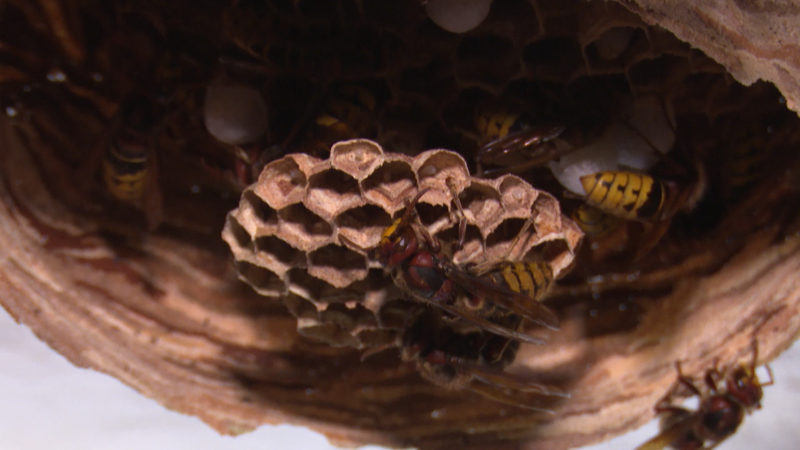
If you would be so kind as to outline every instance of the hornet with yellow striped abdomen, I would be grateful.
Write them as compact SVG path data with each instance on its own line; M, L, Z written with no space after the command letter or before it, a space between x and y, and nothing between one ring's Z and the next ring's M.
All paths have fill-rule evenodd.
M620 219L642 223L645 229L642 240L637 247L637 259L651 250L666 232L674 215L681 210L688 211L695 207L705 191L705 171L699 161L696 165L696 181L681 184L675 181L659 179L651 175L625 170L600 172L582 176L580 180L585 192L585 204L601 212ZM588 214L577 212L578 224L590 222ZM594 230L592 224L588 228ZM594 218L599 222L601 218Z
M664 183L648 175L629 171L608 171L582 176L580 180L586 193L585 201L589 205L609 214L628 220L656 220L661 217L666 200L668 188Z
M581 258L587 261L601 261L611 255L625 250L629 244L628 224L625 220L604 212L597 208L582 202L572 210L570 217L584 233L584 244L581 249L588 255Z
M521 172L534 167L543 165L571 150L571 146L555 141L565 130L564 125L548 123L533 124L526 114L503 108L483 108L478 110L474 120L475 128L478 133L481 147L478 151L477 158L478 165L482 170L485 165L496 166L500 168L482 172L486 174L500 170L504 171Z
M420 303L419 312L410 315L399 343L403 360L413 362L422 376L435 384L452 389L465 389L499 402L529 409L547 411L547 402L566 395L559 389L503 372L504 367L513 362L521 342L540 344L542 340L526 332L526 322L533 322L556 330L558 325L558 317L540 301L548 291L554 279L552 267L547 262L517 262L505 261L480 270L455 264L442 250L441 243L432 237L422 225L412 221L416 215L415 204L428 190L421 190L407 206L402 216L385 229L376 248L369 253L392 274L393 281L413 300ZM454 201L461 212L460 201L454 196ZM459 247L463 241L463 236L459 236Z
M585 235L594 238L600 237L609 233L623 221L620 218L606 213L595 207L582 203L573 211L570 217L581 229Z
M377 247L370 252L392 275L395 284L407 293L412 299L435 306L488 332L508 338L531 343L542 343L539 339L492 320L500 311L504 314L515 314L526 320L554 329L558 328L558 318L553 312L538 301L547 289L552 278L552 271L520 265L519 267L510 265L498 275L477 275L455 264L442 250L440 242L429 235L425 229L411 221L416 215L415 203L427 190L422 190L412 200L401 217L396 220L384 231Z
M304 152L326 158L331 145L338 141L357 138L374 138L378 133L378 123L375 117L378 101L375 94L365 86L351 84L334 87L325 101L322 110L317 113L303 143L301 143Z
M102 170L104 182L109 192L117 199L127 202L136 202L143 197L147 181L149 177L148 168L150 161L149 149L130 143L112 145L104 155Z
M539 301L548 290L553 280L553 271L549 264L544 262L516 262L504 261L497 266L493 271L484 276L490 278L495 284L502 285L515 292L524 294L530 298Z
M680 183L676 181L661 179L646 174L630 171L606 171L582 176L580 180L584 190L586 203L606 213L623 219L644 222L654 222L668 220L679 211L688 211L694 208L705 193L706 185L705 169L700 161L695 163L695 181Z
M150 228L155 228L160 222L163 216L161 194L158 186L155 150L155 138L158 119L155 107L149 100L139 95L130 95L122 103L114 118L110 133L111 137L104 154L101 169L103 182L108 192L117 200L135 206L144 213Z

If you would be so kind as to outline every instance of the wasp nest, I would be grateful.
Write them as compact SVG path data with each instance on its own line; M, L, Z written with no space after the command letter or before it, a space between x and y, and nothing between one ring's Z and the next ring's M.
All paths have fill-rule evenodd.
M451 151L431 150L412 157L402 154L384 153L380 146L369 140L353 140L334 144L329 160L321 160L302 154L288 155L267 165L256 183L245 190L239 208L229 214L223 236L233 252L241 278L263 296L280 298L297 317L299 333L324 340L331 344L359 347L387 344L380 339L391 335L376 333L382 306L398 294L390 290L380 265L368 260L364 250L376 247L383 231L419 189L430 189L417 205L433 238L453 233L456 221L452 195L457 195L461 201L471 237L454 256L454 261L461 264L523 260L527 253L545 254L556 277L571 264L582 233L570 220L562 216L556 199L546 192L538 191L516 176L508 175L492 180L471 177L462 157ZM525 237L514 234L529 217L534 223ZM509 248L516 240L521 244L513 249Z
M759 364L772 359L792 342L800 329L799 129L797 74L797 7L726 2L475 0L295 0L215 2L6 1L0 3L0 301L12 315L77 365L105 371L173 409L198 416L223 433L239 434L265 423L304 423L343 443L427 447L573 447L603 440L643 424L675 383L677 360L686 375L701 378L714 363L725 369L750 358L753 340L758 343ZM509 259L549 260L559 277L544 301L562 324L542 345L518 345L504 374L533 377L571 393L548 415L429 383L397 350L374 352L395 343L401 327L392 314L409 312L402 293L369 254L382 232L421 189L427 189L417 205L419 223L444 245L453 247L459 236L454 191L463 205L467 226L465 244L453 255L457 268ZM585 164L575 154L620 164L635 142L656 150L642 157L656 163L646 171L672 192L691 185L699 198L681 203L646 253L637 254L654 223L631 221L576 248L578 232L561 214L576 211L581 201L565 194L555 167L566 173ZM485 137L476 120L488 107L505 107L557 132L535 136L577 151L556 161L535 160L526 152L490 157L484 151ZM515 240L531 216L534 226Z

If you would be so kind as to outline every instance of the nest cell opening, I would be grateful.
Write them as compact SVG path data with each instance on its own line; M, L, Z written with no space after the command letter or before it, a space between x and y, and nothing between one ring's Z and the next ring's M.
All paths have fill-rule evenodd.
M325 280L334 286L341 288L349 285L356 281L364 278L367 274L367 262L364 256L343 246L333 245L327 245L308 254L308 273L316 277Z
M316 303L324 303L340 301L348 301L353 300L352 296L344 294L342 290L322 279L311 275L305 268L292 268L287 274L289 282L289 288L290 292Z
M532 36L540 34L540 24L533 2L525 2L502 0L494 0L489 15L480 28L490 30L500 35L504 35L516 40L526 36Z
M301 204L293 204L277 212L281 220L276 235L290 243L293 247L306 251L312 249L330 240L333 230L330 224Z
M285 284L277 274L265 268L246 261L237 261L236 264L238 272L247 282L251 286L260 294L269 297L278 297L286 292Z
M392 222L390 215L381 207L370 204L348 210L336 217L335 221L339 234L353 242L362 249L367 249L373 247L377 244L384 229L389 226Z
M513 249L508 248L515 240L523 228L528 219L520 218L507 218L500 223L486 238L485 243L487 251L489 251L497 247L503 247L510 251Z
M513 176L506 176L501 181L498 187L498 191L500 192L503 204L508 211L515 211L519 210L528 211L539 196L525 189L525 183L517 177Z
M466 166L464 159L457 154L449 151L431 151L421 163L417 169L417 175L419 179L419 185L422 187L431 186L444 187L448 186L448 181L452 183L461 184L469 177L469 172Z
M500 194L491 186L481 183L473 182L464 190L458 195L465 214L475 223L477 223L484 227L495 221L503 212L503 206Z
M244 202L245 204L250 206L255 216L259 221L261 226L273 227L277 225L278 221L277 211L269 206L263 199L251 191L248 191L243 194Z
M419 219L422 224L434 233L452 224L452 220L449 208L442 205L433 205L425 203L417 203L416 208Z
M305 203L308 208L327 218L331 219L343 211L359 205L362 201L357 179L342 171L333 169L323 171L313 175L309 179L309 189Z
M454 248L453 262L460 264L482 260L484 255L483 238L481 228L473 224L467 224L464 236L464 242L460 249ZM436 234L436 238L441 242L455 245L459 239L459 234L458 225L448 228Z
M235 239L238 246L242 248L249 248L252 243L251 237L247 232L239 223L235 218L229 216L227 223Z
M274 236L260 236L255 238L255 247L261 260L267 259L275 262L274 268L276 272L285 273L288 268L295 267L301 267L305 265L305 256L302 251L296 249L284 241Z
M290 293L282 298L282 302L293 315L299 319L304 319L319 320L319 313L314 303L304 298L292 293Z
M567 257L571 252L566 242L562 239L557 239L555 240L546 241L533 247L527 251L522 259L528 261L555 261Z
M405 194L411 191L416 185L416 181L414 173L410 165L404 161L386 161L362 182L362 188L366 199L380 206L385 210L391 212L395 211L398 206L402 208L402 200Z

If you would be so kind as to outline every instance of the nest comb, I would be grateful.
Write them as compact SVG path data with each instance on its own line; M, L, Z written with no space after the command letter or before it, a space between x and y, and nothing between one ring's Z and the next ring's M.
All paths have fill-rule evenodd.
M297 318L300 333L334 344L364 347L384 344L393 337L380 321L382 308L400 295L379 264L367 258L366 251L378 245L382 232L420 189L429 188L417 205L420 219L434 237L446 244L457 240L457 216L451 192L455 191L462 203L467 226L466 243L452 256L458 264L497 262L507 259L546 258L557 277L571 265L581 234L578 228L561 213L557 200L547 193L537 190L516 176L508 175L492 180L471 177L462 156L447 150L429 150L415 157L384 152L378 144L368 140L357 139L334 144L329 159L322 160L303 154L288 155L267 165L255 183L244 191L238 208L228 215L223 237L232 250L241 279L263 296L281 299ZM532 216L534 225L524 230L522 225Z

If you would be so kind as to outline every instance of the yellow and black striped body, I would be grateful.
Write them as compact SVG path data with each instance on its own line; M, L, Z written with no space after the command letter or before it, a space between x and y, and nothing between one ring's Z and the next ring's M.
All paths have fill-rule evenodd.
M135 202L141 199L145 193L149 176L149 151L146 146L127 144L115 144L108 149L104 156L102 166L102 176L107 189L116 199L128 202Z
M586 194L586 203L614 216L629 220L657 220L661 214L666 200L666 186L660 181L648 175L626 171L606 171L584 176L580 179Z
M333 130L336 134L340 134L349 137L370 137L375 120L373 116L377 105L377 101L374 95L367 89L360 86L350 85L339 87L328 101L323 112L315 120L315 124L321 127Z
M483 142L487 142L506 137L510 134L522 131L528 127L527 121L522 114L510 111L496 110L484 110L475 115L475 126Z
M569 145L558 145L555 141L566 129L565 125L548 122L534 124L530 116L513 109L487 109L478 111L474 118L474 123L480 146L476 158L480 171L486 166L495 166L494 170L489 168L484 174L499 172L523 172L534 167L541 166L571 150Z
M377 105L376 98L369 89L361 86L349 85L337 87L325 103L323 108L315 118L311 129L306 138L305 152L321 156L326 156L332 144L338 141L362 137L367 138L375 138L378 133L375 112Z
M147 96L137 92L132 92L120 103L111 132L112 139L105 152L102 165L102 176L107 189L118 200L135 203L144 198L153 174L152 146L155 140L154 135L161 116L156 102Z
M618 217L608 214L592 206L586 204L582 204L572 212L571 217L574 222L581 228L585 235L592 237L599 237L607 234L620 224L620 220Z
M543 298L544 294L548 291L552 284L553 278L553 271L549 264L545 262L503 262L496 267L493 271L486 275L496 284L506 287L513 292L518 293L537 301Z
M742 140L725 154L725 158L721 166L721 171L723 175L723 187L727 201L737 201L751 187L759 182L765 176L765 167L769 152L765 150L767 146L766 140L762 137L750 137Z
M393 236L400 226L404 219L401 217L396 219L386 228L383 231L378 245L381 246L388 244L392 239Z

